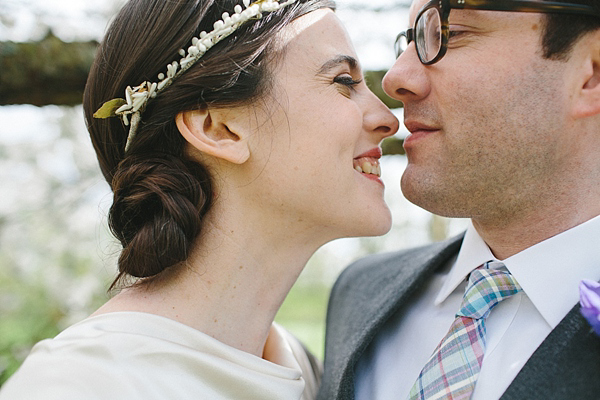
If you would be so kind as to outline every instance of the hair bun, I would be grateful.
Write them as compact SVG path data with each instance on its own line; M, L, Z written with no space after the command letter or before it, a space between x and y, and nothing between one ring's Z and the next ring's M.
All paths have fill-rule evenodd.
M188 162L167 154L158 155L140 155L126 158L120 164L113 178L114 201L109 213L109 225L111 230L124 247L119 259L120 277L124 274L142 278L153 276L178 263L187 259L192 243L200 231L202 218L208 208L212 194L209 175L205 168L196 163Z

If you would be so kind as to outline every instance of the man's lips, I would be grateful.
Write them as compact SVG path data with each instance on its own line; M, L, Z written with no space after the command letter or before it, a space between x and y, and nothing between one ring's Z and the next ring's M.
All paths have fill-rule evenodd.
M438 128L433 125L431 125L419 122L418 121L406 120L404 123L406 127L412 135L418 132L423 132L436 131L440 129Z
M404 145L405 149L413 142L419 139L427 136L432 133L439 131L440 129L432 125L410 120L405 121L405 125L411 134L404 139Z

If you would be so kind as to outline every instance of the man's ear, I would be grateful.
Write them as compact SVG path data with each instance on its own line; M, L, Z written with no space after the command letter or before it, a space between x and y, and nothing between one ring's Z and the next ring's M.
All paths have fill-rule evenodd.
M575 105L575 117L587 117L596 115L600 115L600 30L597 30L584 39L584 45L588 47L588 50L584 60L583 68L580 69L581 73L580 88L579 96Z
M188 111L179 113L176 117L176 124L180 132L186 141L201 152L226 161L236 164L243 164L249 158L250 152L246 138L246 132L241 131L241 128L233 129L234 123L229 123L227 116L229 113L216 110L205 109L201 110Z

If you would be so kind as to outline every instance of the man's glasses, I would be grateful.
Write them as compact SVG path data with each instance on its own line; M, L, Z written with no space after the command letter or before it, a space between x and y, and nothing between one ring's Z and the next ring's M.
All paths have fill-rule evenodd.
M402 32L397 36L395 44L395 51L397 58L405 51L410 42L414 41L419 59L424 65L430 65L437 62L445 55L450 32L448 20L451 9L467 9L501 11L577 14L600 17L600 12L589 6L569 3L550 2L535 0L432 0L421 9L416 18L414 27Z

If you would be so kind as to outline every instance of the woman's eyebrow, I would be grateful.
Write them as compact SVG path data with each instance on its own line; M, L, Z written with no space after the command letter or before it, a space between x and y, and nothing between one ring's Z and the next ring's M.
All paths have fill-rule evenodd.
M322 65L318 71L318 74L323 74L340 65L345 63L349 65L352 70L357 70L359 65L357 59L351 56L347 55L339 55L334 58L329 60Z

